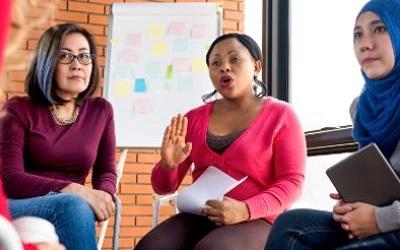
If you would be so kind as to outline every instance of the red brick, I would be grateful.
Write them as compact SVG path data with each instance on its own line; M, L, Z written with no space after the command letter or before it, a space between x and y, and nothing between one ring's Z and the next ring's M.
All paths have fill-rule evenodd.
M54 6L58 9L66 9L66 0L57 0L55 1L51 0L48 0L44 1L34 1L35 5L34 3L33 7L47 8L45 9L49 8L49 5L54 4L57 6Z
M55 19L58 20L66 21L79 22L86 23L88 19L88 14L84 13L73 12L57 10L55 13Z
M119 194L118 196L121 201L123 205L131 205L136 204L136 196L133 194Z
M68 1L68 10L77 11L81 12L92 13L103 14L105 9L103 4L89 3L78 2L72 1Z
M244 19L244 13L240 11L234 11L228 10L224 10L224 17L225 19L242 20Z
M26 72L24 71L9 71L8 74L8 80L15 81L24 81L26 77Z
M128 215L134 215L136 216L141 215L145 215L149 216L152 215L152 211L151 206L123 206L122 208L123 214Z
M222 25L223 28L226 29L237 29L238 27L238 23L237 21L227 20L223 20Z
M24 82L13 82L8 81L6 84L4 91L11 92L17 92L21 93L24 92L25 88L25 86Z
M29 40L28 42L28 46L27 46L29 50L33 50L37 48L36 47L38 42L38 40Z
M240 21L238 25L238 30L243 32L244 30L244 22L242 21Z
M128 162L132 163L137 162L137 153L130 150L129 150L127 155L126 162Z
M99 24L108 25L108 18L109 20L108 16L102 15L89 14L89 23L95 24Z
M94 39L96 43L96 45L101 45L105 46L107 45L107 41L108 41L106 36L102 35L103 36L94 35Z
M153 199L153 195L137 195L136 200L136 204L141 205L152 205Z
M117 2L122 2L122 0L121 1L109 0L89 0L89 2L96 3L111 4Z
M27 37L26 38L30 39L34 39L38 40L44 32L44 30L33 29L31 30L27 33Z
M160 156L158 154L150 153L139 153L138 156L138 162L143 163L152 163L154 164L160 160Z
M130 184L137 183L137 175L135 174L128 173L124 173L121 178L121 183L126 184Z
M224 0L222 5L223 7L223 9L232 10L238 10L238 2L232 1L228 1Z
M150 184L151 182L150 178L150 174L139 174L138 176L137 183L144 184Z
M127 164L125 167L125 171L123 172L138 173L147 173L147 174L151 173L152 170L154 166L153 164L146 164L134 163L132 164Z
M150 184L126 184L121 187L121 193L126 194L133 194L131 193L140 194L152 194L153 192L153 190Z
M245 7L245 3L239 3L239 9L240 11L244 11Z
M176 2L206 2L206 0L176 0Z
M98 56L97 58L97 62L99 66L105 66L105 57L103 56Z
M137 216L136 219L135 225L138 226L146 226L148 227L152 225L152 220L154 219L150 216Z
M86 29L93 35L102 35L106 34L104 32L104 26L102 25L98 25L84 24L79 25L83 27Z

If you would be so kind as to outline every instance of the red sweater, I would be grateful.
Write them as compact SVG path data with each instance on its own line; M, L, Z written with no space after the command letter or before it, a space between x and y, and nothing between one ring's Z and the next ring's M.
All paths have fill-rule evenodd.
M264 105L248 128L220 155L209 148L206 142L206 134L213 103L208 103L193 110L186 114L188 121L188 129L186 141L192 142L192 151L189 157L173 171L166 171L159 163L153 168L151 180L154 190L158 193L167 193L176 191L192 163L194 163L193 180L198 178L208 166L213 165L236 179L249 176L244 182L229 192L227 196L245 202L248 206L250 213L250 220L263 218L272 223L279 214L285 210L299 197L304 178L306 155L306 148L304 135L299 122L293 110L287 103L269 97Z
M0 73L2 70L2 63L4 59L3 56L4 51L6 46L5 46L7 41L8 33L10 26L11 7L12 1L10 0L1 0L0 3Z
M58 125L52 117L48 107L34 103L27 97L17 97L8 101L4 107L4 116L0 121L0 173L3 179L5 192L9 198L23 198L44 195L52 191L57 192L73 182L83 184L91 168L93 169L92 176L92 184L95 189L103 190L113 195L116 190L115 151L115 138L113 114L111 104L102 98L95 98L86 100L80 109L78 118L73 124L65 126Z
M11 6L11 0L4 0L0 1L0 73L2 69L3 56L3 52L5 47L7 35L10 26ZM1 179L0 181L0 215L8 219L10 219L10 215L9 215L7 202L6 198L3 193ZM24 249L27 250L34 250L38 249L34 246L29 244L30 245L24 245Z
M10 213L9 215L7 200L3 192L3 186L0 179L0 215L10 220L11 218ZM35 250L37 249L35 245L31 244L23 244L24 248L24 250ZM1 250L1 245L0 248Z

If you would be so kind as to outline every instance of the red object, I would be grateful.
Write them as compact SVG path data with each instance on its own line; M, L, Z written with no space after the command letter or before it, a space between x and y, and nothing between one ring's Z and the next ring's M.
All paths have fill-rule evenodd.
M1 71L3 63L4 58L4 52L7 39L10 25L11 9L11 0L3 0L1 1L0 2L0 71Z
M11 9L11 0L1 0L0 3L0 70L1 72L4 58L4 53L8 35L10 25ZM11 219L8 209L7 200L3 192L3 185L0 179L0 215L8 219ZM36 246L29 244L24 244L24 250L37 250Z

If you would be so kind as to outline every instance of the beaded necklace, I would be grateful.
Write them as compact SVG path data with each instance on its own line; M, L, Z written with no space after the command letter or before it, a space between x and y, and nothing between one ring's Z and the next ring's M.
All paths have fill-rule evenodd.
M57 105L53 105L49 107L51 114L55 122L59 125L65 126L73 123L77 120L79 113L79 106L75 105L73 112L71 117L67 119L60 117L59 109Z

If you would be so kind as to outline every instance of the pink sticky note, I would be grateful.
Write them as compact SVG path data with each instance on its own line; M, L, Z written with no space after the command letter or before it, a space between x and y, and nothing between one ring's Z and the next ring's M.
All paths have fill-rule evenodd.
M191 36L194 40L195 39L207 37L208 33L209 35L209 30L206 25L202 24L203 25L193 25L191 32Z
M119 61L122 63L130 63L135 61L136 57L136 51L133 49L123 49L119 54Z
M176 21L178 22L173 22L169 25L168 30L168 34L171 35L183 35L185 33L186 27L184 22L180 22Z
M142 46L142 35L139 33L129 33L126 38L126 39L125 43L127 47L135 47L137 48Z
M173 68L175 72L186 72L191 71L192 65L191 66L191 61L187 58L174 58L173 61Z

